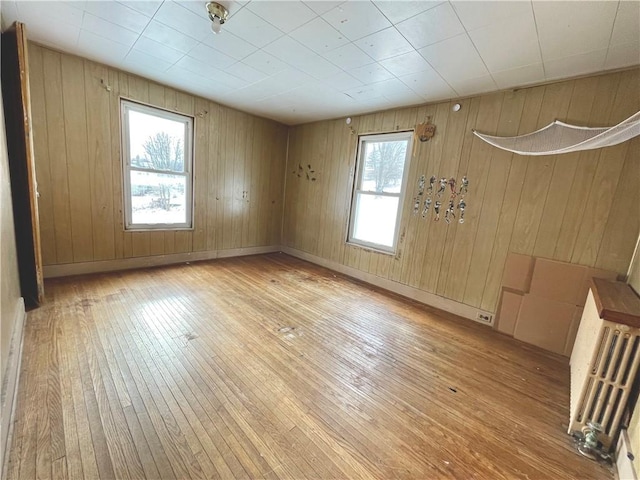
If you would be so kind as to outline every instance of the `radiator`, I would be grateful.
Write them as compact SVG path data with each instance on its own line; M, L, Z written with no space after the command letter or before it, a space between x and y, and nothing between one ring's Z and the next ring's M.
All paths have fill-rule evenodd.
M602 424L603 432L599 438L605 450L609 450L618 433L620 424L640 362L640 329L600 318L592 291L590 291L585 307L571 357L571 409L568 433L582 431L591 420Z

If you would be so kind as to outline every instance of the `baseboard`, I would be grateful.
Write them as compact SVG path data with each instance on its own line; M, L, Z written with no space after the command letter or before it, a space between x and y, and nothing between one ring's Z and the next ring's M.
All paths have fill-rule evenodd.
M411 299L477 322L491 327L492 323L481 322L477 319L478 313L487 314L494 318L493 312L487 312L472 306L468 305L403 284L387 279L329 260L286 246L282 246L281 251L290 255L338 272Z
M20 297L15 313L14 328L10 342L8 358L1 389L0 400L1 413L0 422L0 434L1 438L0 455L1 478L6 478L6 463L13 433L13 421L18 388L21 361L22 357L23 335L26 315L24 301Z
M150 267L221 258L269 253L280 251L280 246L261 246L257 247L250 247L220 250L149 256L90 262L54 265L44 266L44 278L50 278L95 273Z
M632 446L626 429L622 429L620 434L616 451L616 459L615 463L617 476L618 480L638 480L637 472L635 470L633 462L629 456ZM633 452L633 455L640 455L640 452Z

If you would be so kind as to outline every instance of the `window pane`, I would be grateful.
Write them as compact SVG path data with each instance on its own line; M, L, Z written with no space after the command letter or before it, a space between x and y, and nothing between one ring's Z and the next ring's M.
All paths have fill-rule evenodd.
M182 175L160 174L147 172L131 171L131 190L132 224L187 224L186 193L186 177Z
M364 163L363 165L361 190L377 192L389 192L398 193L401 191L407 147L408 142L404 140L398 141L384 141L378 142L368 141L363 143L364 151Z
M131 110L129 110L129 133L131 166L136 167L181 172L185 172L184 149L185 123Z
M389 247L393 246L398 208L399 197L379 196L368 194L357 193L353 233L353 238L358 240Z

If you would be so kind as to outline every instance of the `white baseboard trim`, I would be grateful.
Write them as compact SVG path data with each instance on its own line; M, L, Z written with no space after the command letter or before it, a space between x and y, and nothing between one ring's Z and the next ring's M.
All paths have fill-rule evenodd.
M622 429L620 434L616 451L616 459L615 463L617 474L617 478L620 480L638 480L637 472L636 472L632 461L628 455L631 451L632 446L626 429ZM640 455L640 452L633 452L634 455Z
M0 466L1 478L6 478L6 463L13 433L13 421L16 403L22 356L23 337L26 315L23 298L19 298L15 313L14 327L10 341L8 358L1 388L0 399L1 412L0 423L0 434L1 438L0 453Z
M159 255L99 261L44 266L44 278L50 278L95 273L142 268L205 260L278 252L281 250L280 246L261 246L257 247L250 247L220 250L193 252L164 255Z
M493 318L495 317L493 312L487 312L471 306L403 284L387 279L329 260L286 246L282 246L281 251L290 255L338 272L411 299L474 321L489 326L493 324L482 322L477 320L478 313L489 314Z

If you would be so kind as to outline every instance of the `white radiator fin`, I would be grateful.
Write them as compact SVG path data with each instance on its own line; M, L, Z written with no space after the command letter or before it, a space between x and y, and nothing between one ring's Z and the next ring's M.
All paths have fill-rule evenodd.
M590 421L595 421L603 425L603 433L599 438L607 449L617 434L621 419L640 361L640 330L598 319L601 325L595 342L590 342L594 347L587 373L577 365L587 352L578 347L572 356L572 412L569 432L580 430ZM585 327L593 332L593 318L586 320Z

